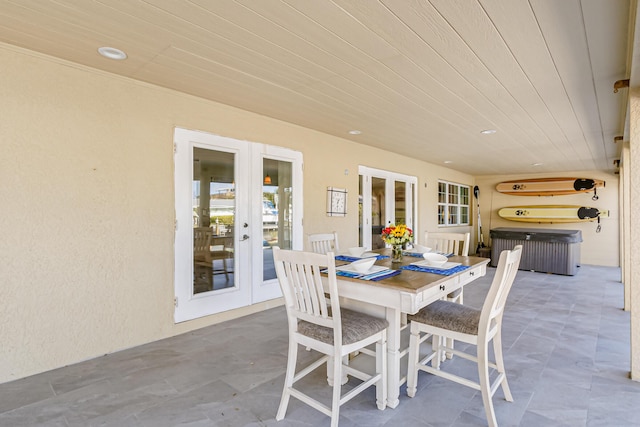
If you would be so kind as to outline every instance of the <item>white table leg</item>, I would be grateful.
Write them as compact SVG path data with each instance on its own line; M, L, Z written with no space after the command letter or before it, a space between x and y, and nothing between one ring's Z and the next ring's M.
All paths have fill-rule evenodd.
M387 406L394 408L399 404L400 384L400 351L401 315L400 311L390 308L386 308L386 318L389 323L387 338L387 381L388 395Z
M335 358L329 356L326 367L327 371L327 381L329 386L333 387L334 382L333 379L333 365ZM348 381L348 377L347 373L343 370L343 375L341 381L341 385L345 385ZM349 356L344 356L342 360L342 364L349 365Z

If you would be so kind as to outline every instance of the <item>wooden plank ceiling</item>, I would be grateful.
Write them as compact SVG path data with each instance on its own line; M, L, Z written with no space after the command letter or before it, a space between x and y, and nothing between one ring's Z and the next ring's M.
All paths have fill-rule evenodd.
M620 144L614 144L614 137L623 134L628 90L613 93L613 82L629 77L629 14L635 15L635 0L145 0L3 0L0 4L0 41L85 65L202 97L344 138L478 175L594 170L613 171ZM97 47L110 46L124 50L129 55L126 61L111 61L98 55ZM480 134L484 129L496 129L495 135ZM361 130L361 135L349 135L348 130Z

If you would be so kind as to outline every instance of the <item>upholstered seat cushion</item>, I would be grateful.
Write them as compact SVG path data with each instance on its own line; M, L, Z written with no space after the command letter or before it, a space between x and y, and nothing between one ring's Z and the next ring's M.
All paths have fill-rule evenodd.
M441 328L474 335L478 335L478 327L481 311L458 303L448 301L438 300L420 310L417 314L408 316L408 320L415 321Z
M462 288L459 288L455 290L447 295L447 298L452 299L458 297L462 292Z
M348 309L341 308L342 330L342 342L346 345L354 343L359 341L379 332L388 327L388 323L386 320ZM329 344L333 344L333 329L304 321L298 321L298 332L309 337Z

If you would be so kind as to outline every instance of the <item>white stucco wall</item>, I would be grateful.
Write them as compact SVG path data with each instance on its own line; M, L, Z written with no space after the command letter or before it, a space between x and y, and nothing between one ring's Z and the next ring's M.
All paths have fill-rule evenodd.
M346 187L349 191L349 212L357 212L358 164L418 176L420 223L423 230L436 228L437 179L443 179L473 185L473 178L468 175L194 97L98 71L6 45L0 45L0 138L3 150L0 159L0 191L2 222L0 285L0 383L8 381L195 329L270 306L266 304L174 325L173 249L174 223L173 130L175 126L300 150L304 156L304 213L305 233L337 230L345 247L357 244L358 216L328 218L325 213L326 186Z

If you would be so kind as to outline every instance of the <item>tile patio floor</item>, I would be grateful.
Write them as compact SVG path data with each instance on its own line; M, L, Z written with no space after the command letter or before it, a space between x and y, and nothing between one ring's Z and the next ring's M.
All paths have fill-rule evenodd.
M285 420L277 423L274 419L283 384L287 349L286 311L281 307L70 366L0 385L0 426L119 426L279 426L329 426L329 418L292 398ZM629 379L629 313L622 311L623 289L618 268L582 266L575 277L520 271L510 295L504 321L504 343L507 372L515 402L505 402L500 389L493 398L500 426L640 426L640 383ZM402 387L399 407L382 411L376 410L373 388L342 407L340 426L486 426L480 393L421 372L417 397L409 399ZM487 277L478 280L465 289L465 304L478 307L496 269L489 267ZM447 361L451 369L473 375L475 368L462 358ZM312 386L324 394L329 390L319 371ZM316 356L303 351L306 357Z

